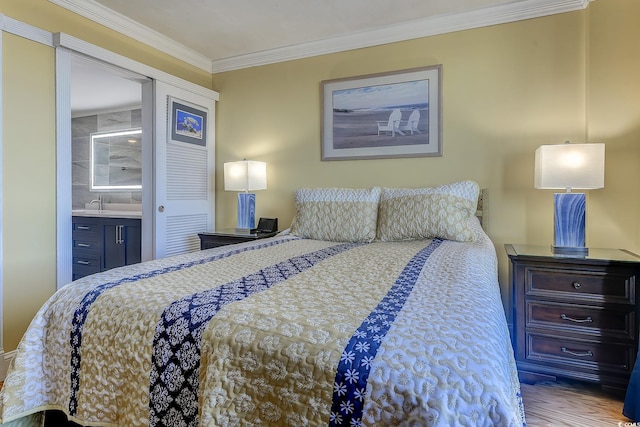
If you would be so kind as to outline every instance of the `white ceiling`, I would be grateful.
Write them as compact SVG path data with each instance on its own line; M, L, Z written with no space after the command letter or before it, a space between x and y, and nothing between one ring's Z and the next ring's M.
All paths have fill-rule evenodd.
M213 73L365 47L426 36L532 18L586 8L590 0L178 0L49 0L52 2L160 50L188 63ZM111 86L98 96L89 89L97 76L85 76L99 71L73 66L74 74L84 73L85 86L75 92L89 103L91 99L105 99L120 91Z
M213 60L217 60L347 35L370 31L431 17L456 13L510 3L515 3L523 0L305 0L180 0L95 0L100 4L166 36Z
M52 2L212 73L310 56L347 50L455 31L538 17L585 8L590 0L178 0L49 0Z

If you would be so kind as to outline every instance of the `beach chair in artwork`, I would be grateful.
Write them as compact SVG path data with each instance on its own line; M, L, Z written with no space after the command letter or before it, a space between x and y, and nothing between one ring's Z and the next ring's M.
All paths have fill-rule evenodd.
M389 117L388 121L377 121L378 131L378 135L379 137L381 132L390 132L394 138L397 132L401 135L405 135L399 128L400 123L401 119L401 111L398 109L394 109L391 113Z
M409 119L405 122L401 122L399 129L402 131L409 131L412 136L414 132L421 133L418 129L418 125L420 117L420 113L419 110L413 110L409 117Z

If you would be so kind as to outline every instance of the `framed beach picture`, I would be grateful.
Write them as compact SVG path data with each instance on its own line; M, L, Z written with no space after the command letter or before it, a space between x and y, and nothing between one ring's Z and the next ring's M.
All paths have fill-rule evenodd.
M170 132L170 140L184 142L206 147L206 136L207 130L206 126L207 118L207 114L206 110L169 97L171 121Z
M430 156L442 156L442 120L441 109L442 65L404 70L390 73L369 75L326 81L322 81L322 160L339 160Z

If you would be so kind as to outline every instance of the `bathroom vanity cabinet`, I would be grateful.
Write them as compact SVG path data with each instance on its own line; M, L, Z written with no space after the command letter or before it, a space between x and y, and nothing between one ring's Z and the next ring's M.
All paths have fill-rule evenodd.
M73 280L95 273L130 264L141 262L141 220L133 218L121 218L78 216L73 216L73 248L72 252L73 258Z

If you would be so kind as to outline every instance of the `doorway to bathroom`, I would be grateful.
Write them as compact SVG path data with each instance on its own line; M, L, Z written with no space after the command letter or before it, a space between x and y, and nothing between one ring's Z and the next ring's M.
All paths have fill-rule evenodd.
M141 212L142 198L142 84L150 80L145 77L80 55L73 55L71 62L71 117L72 207L75 211L89 209L133 211Z
M71 111L71 159L72 267L72 280L95 273L141 261L142 235L142 179L143 155L142 147L143 133L142 86L151 81L145 77L81 55L71 55L70 101Z
M54 34L54 44L56 48L56 107L57 203L57 283L58 289L71 281L73 261L72 246L72 205L83 210L82 204L100 203L101 199L76 197L84 193L90 198L97 193L95 184L121 186L116 182L111 182L111 173L92 176L90 153L88 162L85 153L72 158L72 140L71 94L74 62L76 56L106 67L118 77L137 82L136 93L141 93L141 107L138 114L136 105L105 112L106 116L100 117L100 111L96 112L95 123L112 122L110 113L119 113L131 119L130 125L135 125L138 116L141 126L142 164L141 168L142 188L113 193L112 189L101 188L102 197L128 197L122 202L141 200L141 257L143 261L191 251L199 250L198 232L215 227L215 105L220 95L216 92L62 33ZM207 130L200 144L186 143L171 136L175 105L184 105L199 111ZM114 166L118 175L116 181L128 181L136 171L129 169L123 171L120 165L111 165L109 160L103 160L99 167L105 171ZM79 114L74 111L74 118L82 117L93 123L93 114ZM95 182L86 185L86 173ZM71 196L75 181L76 198Z

